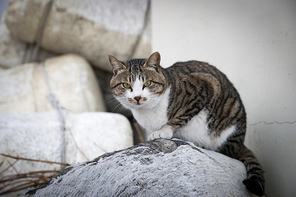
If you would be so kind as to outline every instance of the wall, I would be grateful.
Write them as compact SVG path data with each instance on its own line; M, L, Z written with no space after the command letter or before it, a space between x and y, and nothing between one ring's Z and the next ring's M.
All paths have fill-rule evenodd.
M296 107L295 103L296 97L295 85L296 79L296 1L280 0L241 1L229 0L224 1L164 0L160 1L152 0L152 50L161 52L162 58L162 66L167 67L177 61L184 61L194 59L208 62L216 66L228 76L240 93L245 105L248 116L248 129L246 139L246 144L257 156L265 171L267 192L268 196L296 196L296 127Z

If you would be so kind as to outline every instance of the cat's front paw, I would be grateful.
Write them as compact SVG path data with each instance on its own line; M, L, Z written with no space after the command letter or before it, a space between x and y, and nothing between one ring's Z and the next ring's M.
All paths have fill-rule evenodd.
M165 126L160 130L152 132L148 137L149 142L151 140L152 140L160 138L164 138L171 139L173 135L173 132L170 126L167 125Z

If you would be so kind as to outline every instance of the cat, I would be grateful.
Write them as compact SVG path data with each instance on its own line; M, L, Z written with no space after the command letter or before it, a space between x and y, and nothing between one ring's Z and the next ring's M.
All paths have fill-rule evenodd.
M146 59L134 59L127 61L120 61L113 56L109 55L109 61L113 71L113 75L110 84L114 97L125 107L131 110L135 119L143 127L150 133L148 140L152 140L158 138L170 138L175 137L190 141L200 147L219 152L232 158L239 160L245 164L247 172L247 177L243 182L248 190L259 196L264 195L265 185L265 181L262 168L253 153L244 145L244 141L246 130L246 113L240 97L236 89L224 74L215 67L207 63L198 61L177 62L166 69L160 66L160 53L154 52Z

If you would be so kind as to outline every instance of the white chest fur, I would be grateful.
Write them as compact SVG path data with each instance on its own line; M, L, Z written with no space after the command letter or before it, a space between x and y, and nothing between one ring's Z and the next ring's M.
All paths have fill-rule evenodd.
M206 110L202 110L199 114L195 116L183 127L178 130L173 136L179 138L192 142L197 145L197 146L207 148L205 149L215 150L226 141L229 135L235 131L235 126L232 126L226 129L222 132L220 136L214 136L209 134L208 127L207 118L207 114Z
M132 111L133 115L140 125L145 128L148 132L159 130L166 124L168 120L167 117L167 110L169 101L169 97L170 89L169 87L162 96L160 96L160 103L153 108L145 109L140 108L138 109L132 109Z
M186 140L192 142L198 146L203 147L210 150L215 150L227 140L228 136L235 132L235 126L231 126L223 131L220 136L214 136L209 134L207 118L208 113L206 110L202 110L199 114L195 116L183 127L178 130L173 136L174 137ZM167 116L167 112L169 97L170 88L168 88L165 93L161 96L160 101L154 108L142 109L144 108L132 109L133 114L138 123L143 127L150 133L154 131L160 130L168 121Z

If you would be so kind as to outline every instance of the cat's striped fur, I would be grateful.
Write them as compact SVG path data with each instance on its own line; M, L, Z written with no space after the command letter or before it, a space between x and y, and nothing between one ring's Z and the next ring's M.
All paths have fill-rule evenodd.
M160 54L156 51L147 59L135 59L125 62L121 62L111 55L109 58L114 74L110 83L114 96L126 107L132 110L134 116L140 124L151 132L150 139L162 137L170 138L173 137L179 137L192 142L199 146L216 151L241 161L245 164L247 171L247 179L243 182L250 191L260 196L264 194L265 182L262 169L255 156L248 148L244 146L244 139L246 131L246 115L244 107L237 91L225 75L216 68L207 63L198 61L178 62L166 69L160 67Z

